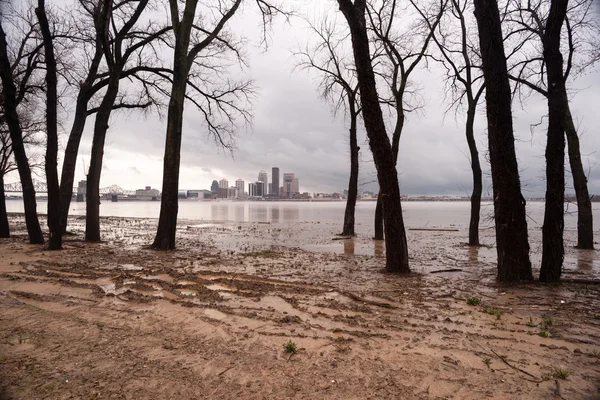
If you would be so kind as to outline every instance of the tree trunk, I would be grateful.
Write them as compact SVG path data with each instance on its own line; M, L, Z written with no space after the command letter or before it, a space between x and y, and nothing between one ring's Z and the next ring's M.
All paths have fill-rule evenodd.
M58 150L58 137L57 104L58 99L57 90L57 80L56 61L54 53L52 36L46 14L44 0L38 0L38 7L34 10L39 20L44 46L46 73L46 133L47 138L45 160L45 169L47 185L48 199L47 218L49 230L48 250L60 250L62 247L62 228L60 222L61 211L60 202L60 190L58 178L57 164Z
M8 220L6 205L5 201L4 182L4 177L0 172L0 238L10 238L10 228Z
M587 178L585 174L581 159L579 140L567 99L565 106L566 119L565 123L566 127L566 133L570 166L573 178L573 183L577 199L578 217L577 227L578 229L578 242L577 247L581 249L594 249L593 219L592 206L587 184Z
M8 59L6 37L0 21L0 77L2 81L3 88L5 119L9 129L14 156L21 182L26 223L30 244L43 244L44 240L38 218L36 207L35 191L32 179L31 172L24 146L22 133L17 112L16 95L16 90L13 79L10 63Z
M119 89L120 76L119 72L113 72L109 82L103 99L96 115L92 145L90 164L87 180L86 215L86 224L85 241L96 242L101 240L100 231L100 218L99 214L100 198L99 192L104 150L105 140L109 125L109 121L113 105L117 96ZM120 66L114 66L116 71L120 71Z
M352 40L354 57L359 84L363 116L366 130L377 171L383 209L386 253L386 271L391 272L410 273L406 236L403 220L398 179L392 148L386 130L376 88L375 78L371 61L365 13L366 6L364 0L355 0L354 4L349 0L337 0L349 26Z
M350 163L351 165L347 200L346 204L344 222L342 235L346 235L355 236L355 212L358 190L359 160L359 148L357 140L357 114L355 110L353 110L354 106L350 105L350 109L351 121L349 133L350 133ZM354 98L348 101L354 102Z
M511 104L511 93L504 50L500 18L496 0L474 0L476 17L479 33L483 72L486 84L486 95L489 150L493 187L498 267L497 280L507 282L533 279L529 257L529 248L525 205L525 201L521 193L519 174L514 144Z
M480 209L481 205L482 187L482 174L476 142L474 136L474 130L475 108L470 106L467 113L466 130L466 137L470 153L472 174L473 178L473 189L470 201L471 201L471 211L469 227L469 246L480 246L479 235Z
M381 190L377 197L374 220L375 224L374 229L375 231L374 240L384 240L383 213Z
M540 281L547 282L556 282L560 280L564 256L563 232L564 228L564 192L565 188L564 167L565 132L566 112L565 107L567 100L563 70L563 59L560 50L560 33L567 9L568 0L552 0L543 40L543 51L547 74L548 90L548 110L549 114L546 154L546 188L545 209L543 229L543 242L542 261L540 273Z
M180 24L179 29L175 31L177 36L174 55L173 78L172 89L169 103L167 121L167 129L164 160L161 205L158 229L152 247L153 249L168 250L174 249L176 245L176 231L178 208L178 189L180 166L180 153L182 137L182 129L184 105L188 71L187 56L189 41L189 28ZM187 31L187 41L185 36Z

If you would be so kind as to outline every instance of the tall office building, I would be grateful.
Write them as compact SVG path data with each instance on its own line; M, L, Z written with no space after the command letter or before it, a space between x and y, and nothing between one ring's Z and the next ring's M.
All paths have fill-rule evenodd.
M258 182L255 182L256 188L256 196L259 197L264 197L265 193L265 187L264 182L260 181L256 181Z
M272 167L272 189L270 193L276 197L277 197L281 194L279 193L280 181L279 182L280 175L279 168L277 167Z
M219 184L220 183L216 180L213 180L211 187L211 192L215 194L218 192Z
M219 181L219 188L223 189L227 189L229 186L228 180L227 180L224 178Z
M238 190L239 193L238 196L242 196L244 192L245 182L241 179L237 179L236 182L235 186Z
M258 177L258 181L263 182L263 192L262 196L266 196L267 195L266 191L268 186L268 176L266 172L267 171L261 170L259 173Z
M291 197L293 193L293 189L294 173L284 173L283 176L283 190L284 192L280 194L281 196L282 197L291 198Z
M248 194L250 197L254 197L258 195L256 193L257 191L256 183L252 183L252 182L248 184Z
M291 192L295 194L299 194L300 193L299 186L299 179L295 177L294 178L292 182Z

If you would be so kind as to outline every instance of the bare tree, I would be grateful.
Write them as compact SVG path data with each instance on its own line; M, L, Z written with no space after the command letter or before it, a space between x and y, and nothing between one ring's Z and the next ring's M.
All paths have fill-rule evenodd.
M525 200L521 193L520 181L514 143L511 103L511 91L504 48L500 16L496 0L474 0L475 8L475 16L477 21L483 73L485 77L489 151L494 199L494 209L498 263L497 279L502 282L520 281L533 279L529 257L529 248L525 204Z
M57 67L53 39L46 12L45 0L38 0L38 4L35 10L39 23L44 50L44 62L46 73L45 81L46 93L46 143L45 168L48 196L48 210L47 214L49 233L48 250L58 250L62 248L62 228L60 224L60 191L57 167L58 145L58 113L57 109L58 99L58 88Z
M339 7L349 26L353 49L356 71L359 87L363 118L377 172L378 181L382 198L386 254L386 270L390 272L409 273L408 249L400 199L400 195L396 162L391 144L387 133L377 90L375 75L372 63L366 16L367 0L338 0Z
M474 126L476 110L485 87L483 76L480 70L480 57L478 44L472 41L471 25L468 17L472 10L471 2L467 0L451 0L444 19L438 26L436 33L433 38L441 54L441 57L433 57L444 66L447 79L446 81L451 97L451 103L449 110L454 107L455 113L466 108L465 134L469 150L473 182L473 188L470 200L471 207L468 245L473 246L479 246L479 227L482 190L482 172L477 145L474 134Z
M372 3L367 3L367 12L370 23L370 27L374 34L374 46L382 48L374 51L383 55L377 71L389 90L390 96L383 101L392 108L396 118L395 126L392 136L392 152L395 166L397 163L400 139L406 120L406 114L417 108L407 98L410 93L410 77L427 55L427 49L446 7L446 2L435 3L426 10L412 0L409 0L410 6L418 18L415 23L408 25L403 31L398 27L402 24L399 13L408 11L400 8L398 0L383 0L376 9ZM382 196L379 196L375 216L375 240L383 240Z
M239 60L241 55L230 36L225 34L224 28L239 8L242 0L227 1L219 0L207 5L217 11L218 17L210 22L207 14L204 18L197 18L198 0L186 0L182 11L179 7L181 2L177 0L169 0L171 19L174 35L174 46L172 75L168 78L171 85L167 119L167 128L164 163L161 206L158 229L152 247L156 249L167 250L175 248L175 242L178 206L178 191L183 114L185 100L190 101L202 113L207 130L217 143L227 148L232 148L231 138L236 124L236 117L249 121L249 114L243 105L248 103L253 92L251 82L235 83L224 81L222 71L212 63L226 56L226 52L232 52ZM255 0L263 16L263 22L267 24L275 14L283 12L278 8L262 0ZM221 87L215 88L214 82L200 75L198 71L212 75ZM188 85L195 91L195 96L187 94ZM190 84L190 80L198 82Z
M547 77L547 61L544 55L544 36L550 9L549 2L513 0L507 4L505 20L510 27L505 39L515 47L510 54L511 67L510 78L517 83L515 90L522 98L533 92L549 98L549 89ZM600 24L591 12L592 0L576 0L569 3L560 36L561 42L559 49L562 59L566 58L563 79L566 83L571 76L581 74L600 59L600 54L597 49L600 42ZM569 160L578 207L578 248L594 249L593 218L591 200L588 189L587 178L582 164L579 139L570 109L567 95L564 99L565 131L567 139Z
M299 60L297 66L303 69L316 71L320 77L319 87L322 92L322 97L328 101L333 103L335 111L343 110L350 122L349 131L350 157L350 173L347 199L344 217L342 235L355 236L355 210L358 192L359 160L359 149L357 138L357 123L361 110L358 100L358 85L353 65L348 64L347 57L343 48L347 38L347 33L336 31L336 20L329 20L325 17L318 26L309 22L310 28L317 40L316 44L312 47L307 46L306 49L296 52L296 56Z
M35 37L36 24L31 24L25 35L19 42L12 65L9 59L9 50L3 25L5 15L0 15L0 76L2 83L2 105L4 113L4 121L10 133L10 145L19 174L22 186L26 225L30 243L35 244L43 244L44 240L37 214L37 209L34 188L28 159L26 154L23 133L18 113L18 108L28 92L37 86L32 77L38 66L40 45L37 43L31 44L31 39Z

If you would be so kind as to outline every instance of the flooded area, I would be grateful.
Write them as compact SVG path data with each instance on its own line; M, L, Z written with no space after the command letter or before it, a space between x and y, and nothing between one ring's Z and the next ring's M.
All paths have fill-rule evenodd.
M103 243L83 243L84 219L78 215L71 218L63 252L51 252L26 243L23 216L10 215L15 238L0 241L0 398L154 398L445 399L451 398L528 399L554 398L591 399L600 398L600 284L573 283L578 279L600 279L598 251L575 250L575 231L566 230L565 282L557 285L527 284L506 286L495 283L494 228L484 227L481 232L483 247L465 247L467 228L457 217L464 204L444 203L437 210L430 205L408 203L404 213L413 220L407 231L412 275L400 276L383 273L385 244L371 239L371 218L361 203L363 214L358 235L350 240L338 237L342 222L329 217L305 218L329 208L344 212L338 203L293 205L305 219L269 221L223 219L180 218L177 251L159 252L148 249L156 229L157 219L108 216L101 218ZM532 222L530 226L531 260L537 277L541 250L541 228ZM225 203L229 213L252 204ZM259 204L268 217L275 204ZM423 226L444 228L430 231L409 229ZM283 344L293 342L295 351L287 352Z

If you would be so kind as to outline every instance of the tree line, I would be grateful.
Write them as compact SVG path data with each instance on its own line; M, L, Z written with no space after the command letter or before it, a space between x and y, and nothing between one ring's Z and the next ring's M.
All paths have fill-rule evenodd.
M547 100L546 195L540 281L557 282L562 272L565 188L564 163L566 146L576 194L578 211L578 248L594 248L591 202L581 158L578 135L569 106L568 80L592 68L599 57L597 48L600 31L589 0L438 0L419 2L412 0L331 0L338 10L315 20L307 19L311 34L305 47L296 52L297 67L318 72L321 94L349 120L350 176L342 235L353 235L359 164L358 123L364 124L380 190L374 219L374 239L386 241L386 271L406 274L410 271L397 168L401 137L409 115L424 106L413 73L426 63L437 63L444 72L449 112L464 116L473 182L468 244L479 247L479 227L482 190L482 167L475 137L475 117L478 106L486 105L488 154L491 170L499 281L532 281L525 205L514 143L512 108L518 99L525 108L528 96L541 95ZM262 17L263 41L273 17L289 18L295 13L267 0L170 0L165 10L157 0L77 0L64 9L49 6L42 0L32 6L18 7L2 4L0 22L0 77L2 82L0 124L0 184L5 174L16 169L22 183L26 225L31 244L45 243L36 209L29 148L39 144L38 132L43 132L44 168L48 190L48 249L60 249L67 224L78 151L88 117L94 117L92 148L87 180L85 241L100 241L99 188L106 135L115 111L126 109L167 113L161 206L158 227L152 248L166 250L175 248L183 113L186 105L196 108L203 116L206 130L219 146L231 149L238 124L248 122L255 91L252 81L233 81L226 74L231 61L246 65L243 53L244 41L228 29L234 15L244 12L244 2L253 5ZM73 116L59 176L59 108L64 98L75 99L68 104ZM0 196L0 237L10 236L3 192Z

